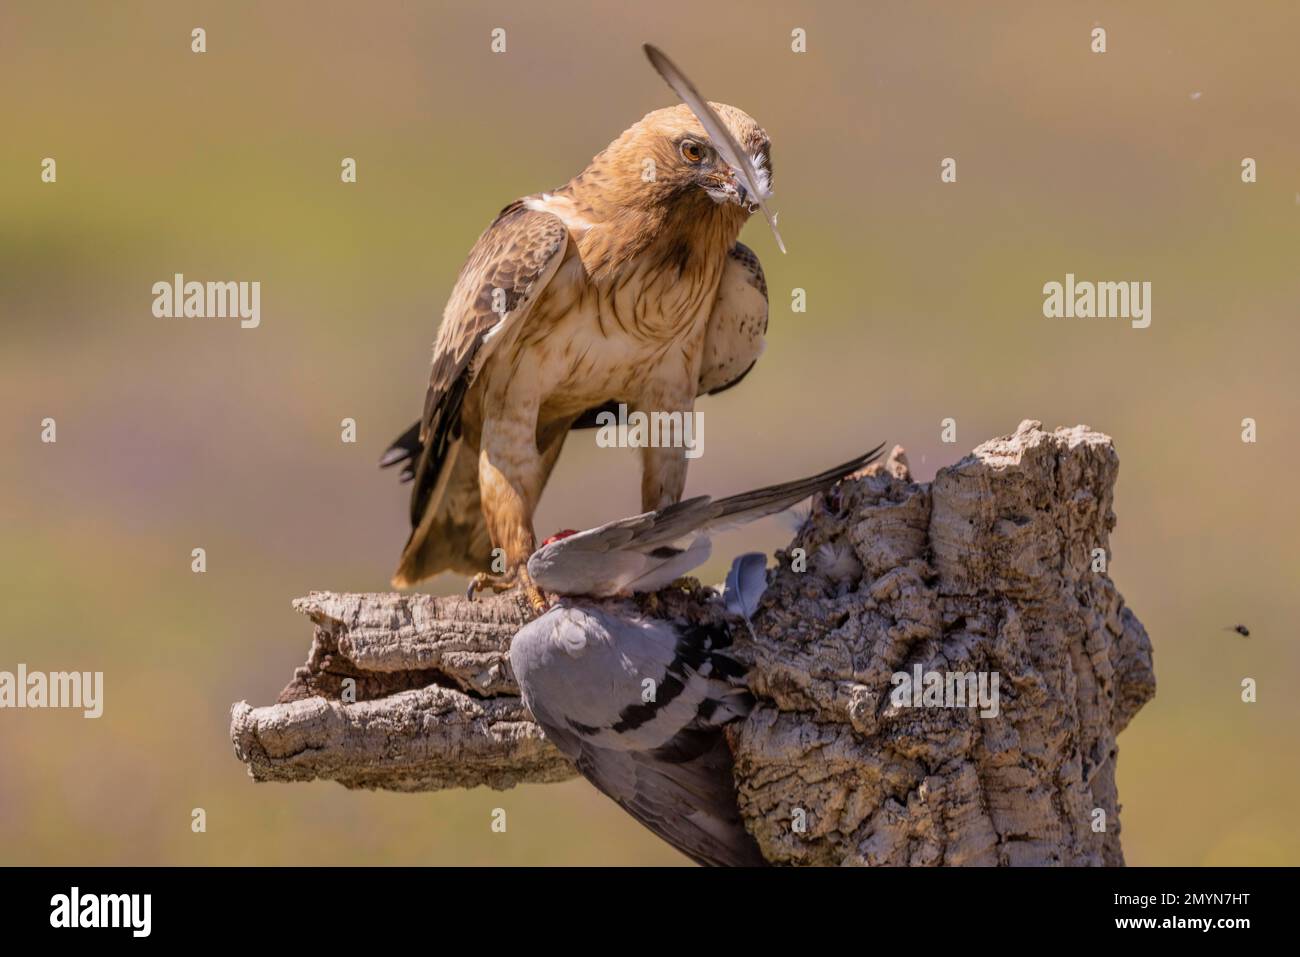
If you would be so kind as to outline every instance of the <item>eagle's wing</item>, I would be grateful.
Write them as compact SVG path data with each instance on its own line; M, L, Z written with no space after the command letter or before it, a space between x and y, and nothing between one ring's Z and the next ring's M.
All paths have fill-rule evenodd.
M739 817L731 759L721 728L748 713L754 702L741 683L745 668L727 654L730 638L725 628L681 624L639 616L619 609L560 604L521 629L512 640L509 661L525 701L554 744L575 761L580 773L654 832L700 863L742 865L764 863Z
M446 400L457 392L458 384L470 385L491 350L491 343L525 316L559 266L567 246L568 230L558 216L529 208L522 199L505 208L474 245L448 300L434 349L434 356L419 437L426 445L447 409Z
M529 209L522 200L507 206L474 245L447 303L435 345L429 385L417 435L400 439L384 460L389 465L416 456L410 510L412 529L394 583L408 585L438 570L420 556L460 442L460 414L464 399L495 345L513 327L526 320L531 309L562 262L568 245L568 232L562 221L551 213Z
M766 281L763 270L756 254L744 244L736 243L729 253L707 328L700 377L699 394L716 394L738 384L752 368L764 350L769 310Z
M706 536L713 531L742 524L780 511L832 485L861 468L878 456L884 444L843 464L816 475L716 500L706 496L687 499L661 509L614 521L552 541L535 552L528 561L528 572L538 586L558 594L606 596L626 591L653 591L704 562L710 556ZM685 548L675 544L693 534L696 539Z

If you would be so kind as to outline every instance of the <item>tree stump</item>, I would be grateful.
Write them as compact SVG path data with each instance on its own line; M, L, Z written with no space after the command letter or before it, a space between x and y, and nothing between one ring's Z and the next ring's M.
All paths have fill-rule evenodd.
M902 450L815 499L803 526L769 573L769 586L752 624L729 619L757 704L749 718L729 728L741 813L768 861L788 864L997 865L1121 865L1116 737L1155 690L1150 640L1107 574L1118 458L1108 437L1082 426L1049 432L1028 420L1009 437L991 440L926 484L912 483ZM507 658L510 639L529 613L513 593L477 601L419 595L323 593L293 603L316 624L309 658L272 706L233 705L231 732L237 754L257 781L337 780L345 786L410 791L565 780L577 772L548 742L519 699ZM997 710L924 703L902 692L899 675L996 674ZM713 590L690 586L639 598L646 609L682 617L713 618L723 614Z

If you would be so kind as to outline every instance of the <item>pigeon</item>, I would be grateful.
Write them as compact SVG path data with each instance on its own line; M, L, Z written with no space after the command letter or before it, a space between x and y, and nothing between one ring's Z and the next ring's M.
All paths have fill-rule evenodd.
M879 453L879 448L819 475L718 500L701 497L549 541L530 558L529 570L538 586L558 595L554 605L515 634L508 654L523 700L547 736L591 783L658 836L699 864L710 866L763 866L766 862L740 816L726 726L749 715L755 701L745 685L745 666L731 654L732 635L725 624L677 620L648 614L629 596L659 589L709 558L709 532L783 510L858 470ZM748 621L758 607L766 581L765 558L748 553L735 559L719 604Z

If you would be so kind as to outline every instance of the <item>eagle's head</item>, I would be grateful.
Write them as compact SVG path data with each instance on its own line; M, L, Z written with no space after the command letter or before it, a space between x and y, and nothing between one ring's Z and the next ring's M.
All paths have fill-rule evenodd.
M682 239L724 249L732 246L745 222L772 194L771 142L767 134L745 111L715 102L711 107L746 156L740 163L731 163L705 129L693 111L686 105L663 108L645 115L592 160L588 168L565 188L582 207L585 218L605 224L609 232L589 239L600 248L611 239L619 252L609 258L625 261L627 252L643 248L655 240Z
M772 196L771 139L752 117L735 106L706 102L689 79L657 48L647 44L643 47L652 65L683 101L681 105L655 110L620 134L582 173L559 190L563 205L573 211L568 221L582 227L582 256L593 275L615 271L648 248L666 247L668 258L683 266L699 250L710 250L715 258L731 248L750 214L762 210L782 252L786 251L767 200Z
M684 104L651 112L624 134L613 146L630 150L638 162L643 202L666 203L693 203L706 199L714 205L733 204L746 215L758 210L758 199L768 199L772 194L771 143L767 133L744 111L726 104L710 103L711 107L746 154L756 175L754 182L747 184L748 175L727 161L690 108Z

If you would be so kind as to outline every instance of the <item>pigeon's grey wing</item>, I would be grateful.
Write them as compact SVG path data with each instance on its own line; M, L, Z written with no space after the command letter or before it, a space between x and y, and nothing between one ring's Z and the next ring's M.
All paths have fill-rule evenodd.
M717 500L692 500L652 513L656 517L648 526L640 526L633 534L630 546L643 551L649 549L666 559L664 572L643 577L632 588L637 591L657 590L709 558L709 534L735 527L784 510L832 485L863 467L879 455L883 444L855 459L811 477L771 486ZM754 609L765 585L765 557L757 556L757 577L755 577L755 556L748 556L745 571ZM684 549L672 544L693 533L697 536L689 548ZM757 581L762 581L756 596L751 595Z
M730 756L721 727L748 712L753 700L737 682L744 669L724 652L730 640L725 628L675 627L668 622L639 618L628 605L619 613L605 608L560 604L519 631L511 644L510 661L526 704L556 746L573 760L583 775L645 825L698 862L713 864L763 864L737 812Z
M626 591L631 583L640 579L657 564L655 556L635 550L625 549L608 550L600 541L580 541L575 544L564 544L587 533L579 534L544 546L531 556L528 563L528 572L534 583L541 588L560 595L610 596Z
M763 488L718 500L703 496L685 500L659 510L625 518L557 540L539 549L529 560L528 571L539 587L562 594L609 595L626 589L630 582L642 580L636 590L652 590L644 584L645 576L667 560L676 559L683 550L673 545L693 533L702 533L741 524L783 510L861 469L880 454L884 444L839 466L810 477ZM707 559L706 553L696 563L685 568L674 567L673 580Z
M647 828L699 864L710 866L763 866L767 864L740 817L735 790L732 757L721 729L714 727L703 736L708 745L689 760L677 762L650 753L609 750L581 743L574 763L585 777ZM692 739L691 748L699 745Z
M709 532L742 524L783 510L810 496L831 486L846 476L861 469L879 455L883 445L838 466L813 476L766 487L720 499L693 499L659 510L649 525L638 527L629 544L641 548L679 540L691 532Z
M668 586L708 560L711 554L711 541L708 536L700 534L685 546L662 545L643 553L648 560L640 575L626 583L625 590L635 593L641 593L657 591Z
M735 791L732 756L720 729L712 729L706 749L687 762L672 762L645 753L598 748L582 740L579 735L550 727L542 720L548 738L573 761L584 777L644 826L697 863L707 866L763 866L767 864L740 817Z
M665 545L643 550L625 548L609 552L576 548L560 551L545 549L535 554L529 563L529 573L535 583L548 591L567 596L609 597L622 594L652 592L666 587L709 559L711 552L711 541L706 535L699 535L687 545Z
M873 449L843 464L813 476L762 488L713 501L713 513L703 527L711 531L743 524L784 510L811 496L832 486L845 477L863 468L878 456L884 447L883 443Z
M563 595L609 596L622 592L682 550L676 549L656 555L653 548L640 546L641 536L652 532L662 510L619 519L553 541L541 547L528 560L530 578L541 588ZM670 508L706 515L711 499L702 496L678 503ZM672 578L680 577L685 571L679 571Z

